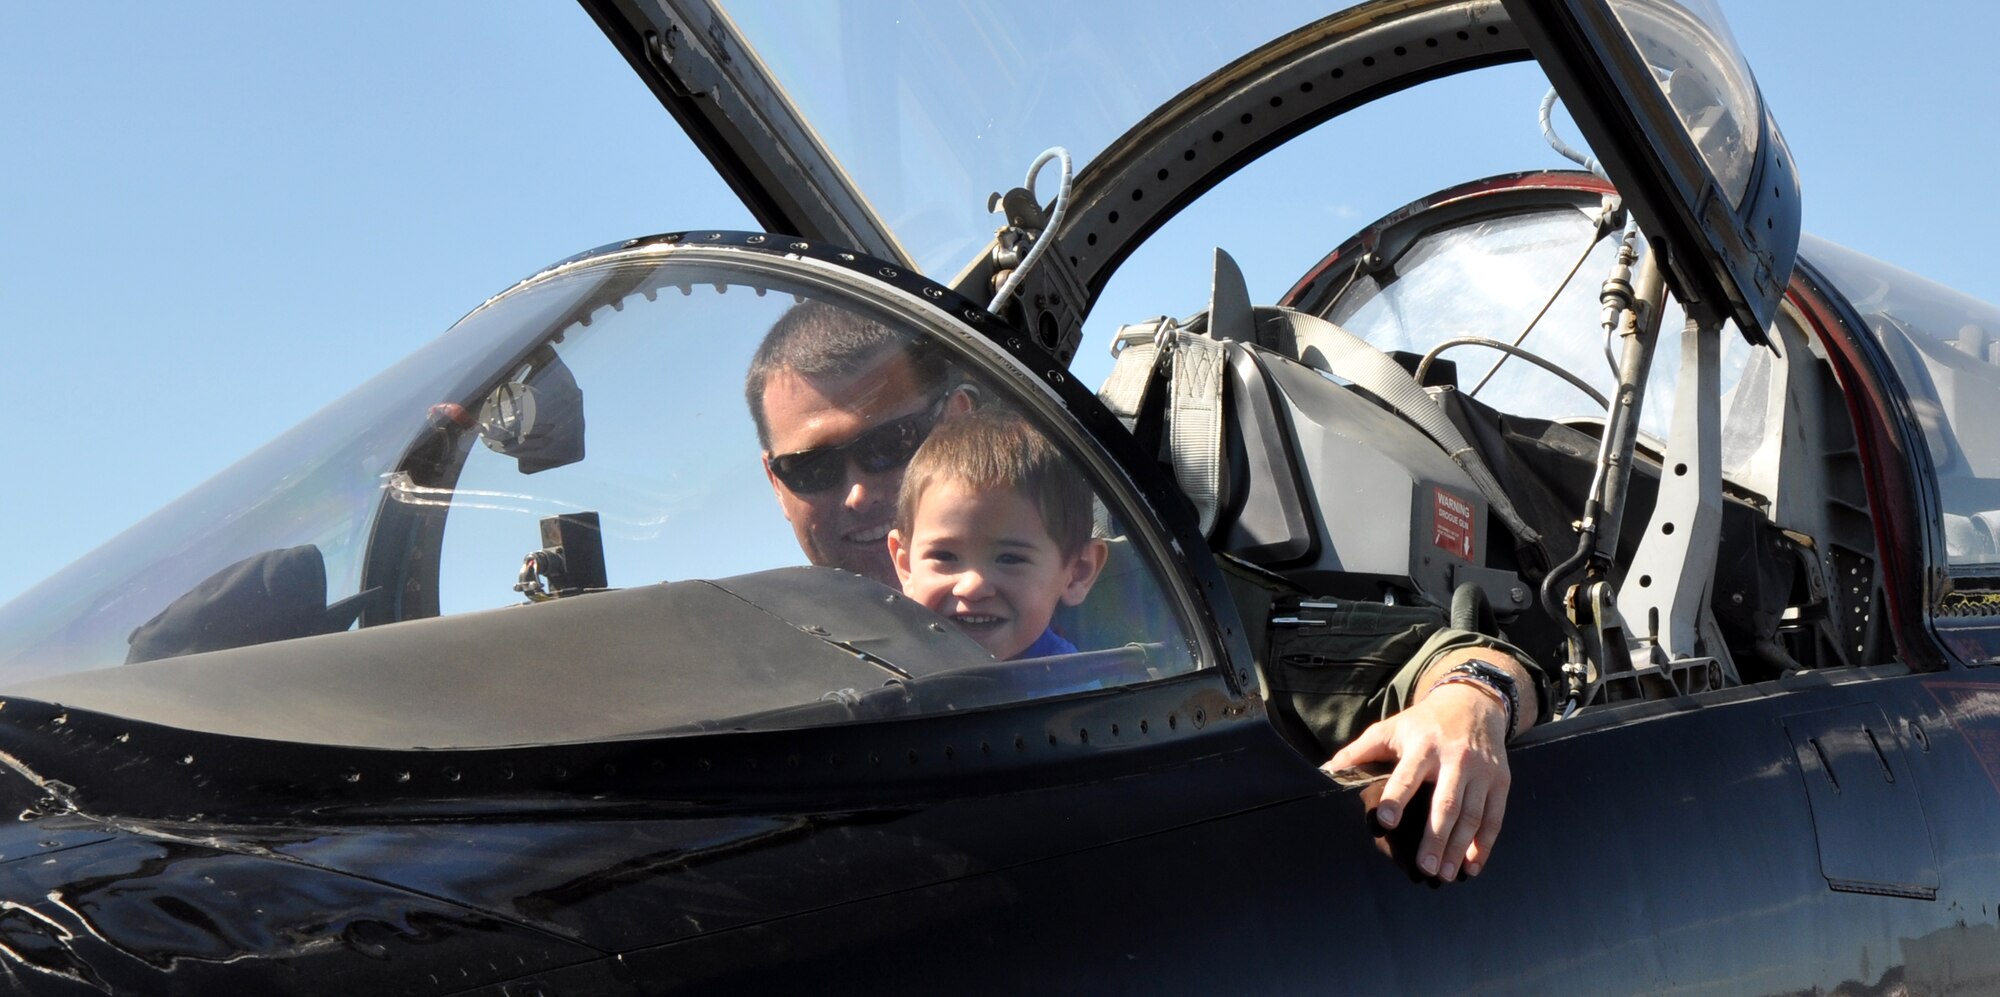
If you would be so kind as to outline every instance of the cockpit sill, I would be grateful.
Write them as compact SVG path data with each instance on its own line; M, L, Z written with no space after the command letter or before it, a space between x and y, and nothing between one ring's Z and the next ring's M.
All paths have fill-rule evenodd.
M0 752L15 761L3 802L26 819L75 814L89 819L152 820L179 824L503 820L583 814L618 816L822 809L836 811L899 807L949 796L1019 792L1132 772L1134 755L1145 758L1144 768L1166 770L1221 754L1294 752L1268 724L1259 697L1231 695L1216 671L1204 671L1133 687L977 710L791 730L726 732L471 749L395 750L300 743L182 729L17 697L0 702ZM1326 788L1310 763L1275 767L1297 776L1299 794Z

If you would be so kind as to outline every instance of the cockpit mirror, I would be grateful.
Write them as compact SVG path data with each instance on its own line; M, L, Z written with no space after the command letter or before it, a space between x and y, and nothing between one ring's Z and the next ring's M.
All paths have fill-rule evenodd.
M490 393L478 412L479 436L491 450L516 459L521 474L532 474L581 461L585 455L585 423L581 392L574 377L556 353L546 347L527 362L525 375L501 384Z

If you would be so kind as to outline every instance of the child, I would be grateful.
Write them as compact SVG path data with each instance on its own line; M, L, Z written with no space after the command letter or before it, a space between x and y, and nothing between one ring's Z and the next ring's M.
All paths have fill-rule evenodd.
M886 541L905 595L950 620L1000 660L1075 652L1076 647L1048 627L1058 604L1079 605L1108 559L1107 543L1092 537L1092 492L1083 477L1055 446L1018 416L989 409L943 420L913 457L902 481L895 521Z

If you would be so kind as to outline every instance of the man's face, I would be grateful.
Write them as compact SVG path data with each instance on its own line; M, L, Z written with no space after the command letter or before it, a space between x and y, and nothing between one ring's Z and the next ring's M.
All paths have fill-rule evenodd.
M894 587L898 581L885 543L906 464L871 473L853 459L842 461L838 482L822 490L800 493L787 486L772 470L772 457L849 444L883 425L928 412L936 400L921 393L906 358L891 352L880 363L848 379L809 379L782 369L771 375L765 383L763 402L771 449L764 454L764 467L783 512L791 524L802 549L812 564L844 568Z

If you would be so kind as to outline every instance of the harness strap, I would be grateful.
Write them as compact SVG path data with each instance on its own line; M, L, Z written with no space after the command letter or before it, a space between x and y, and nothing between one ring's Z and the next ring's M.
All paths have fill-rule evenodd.
M1521 516L1483 459L1450 421L1442 408L1410 373L1383 352L1331 322L1305 313L1287 310L1282 314L1294 338L1292 353L1300 362L1346 381L1373 394L1427 433L1469 476L1494 511L1521 542L1538 543L1540 536Z

